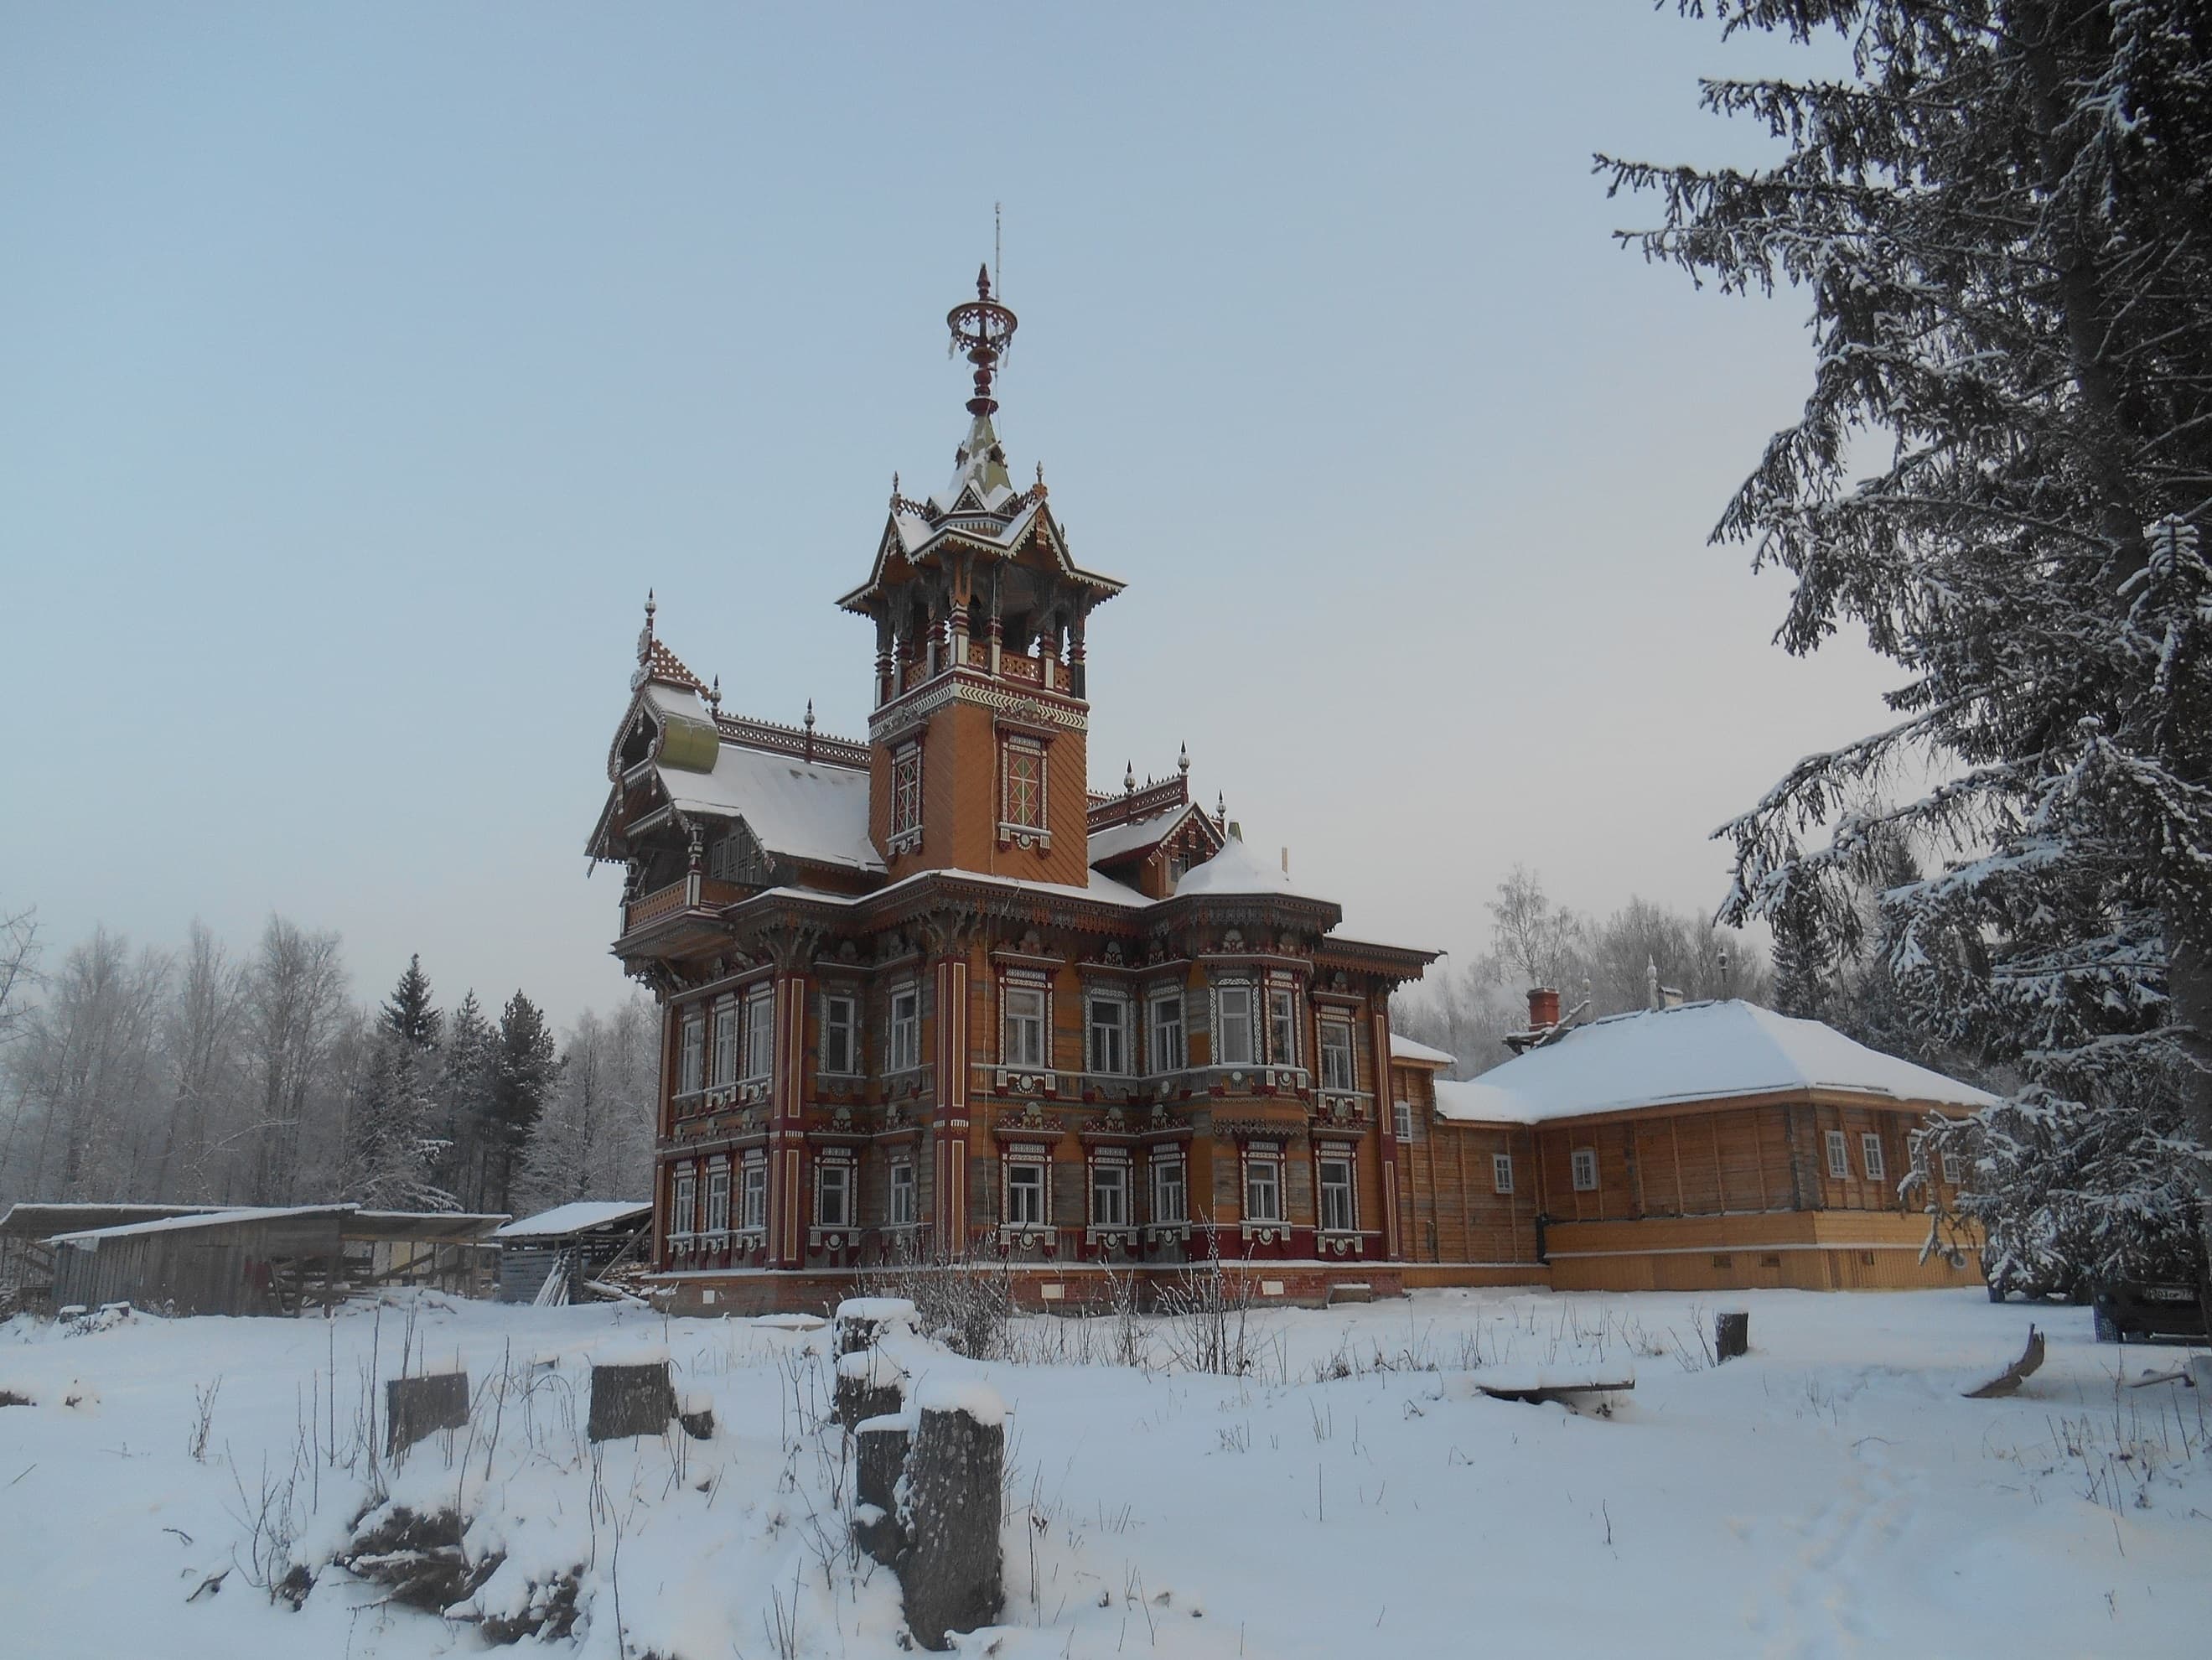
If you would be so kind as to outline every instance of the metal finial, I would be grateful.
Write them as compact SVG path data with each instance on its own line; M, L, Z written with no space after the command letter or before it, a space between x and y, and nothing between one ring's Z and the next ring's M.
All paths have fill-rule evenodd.
M714 677L713 682L708 692L707 700L711 708L718 714L721 698L719 683L719 673Z
M1125 778L1124 781L1125 794L1133 793L1135 787L1133 760L1125 761Z
M1190 768L1190 762L1186 744L1179 745L1178 771L1186 776Z
M1218 791L1217 799L1217 819L1224 822L1226 818L1225 810L1225 794Z
M899 471L894 471L891 494L895 501L901 493L901 478Z
M996 365L1007 350L1018 323L1013 313L992 297L988 265L979 268L976 300L961 303L946 314L954 350L963 350L974 369L974 394L967 406L971 414L987 417L999 407L991 390Z
M811 731L816 724L816 718L813 703L811 698L807 702L804 721L805 727Z

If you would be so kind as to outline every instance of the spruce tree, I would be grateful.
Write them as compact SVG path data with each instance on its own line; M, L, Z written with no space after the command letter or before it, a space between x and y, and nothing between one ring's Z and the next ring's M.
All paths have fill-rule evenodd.
M510 1211L515 1175L539 1120L557 1072L556 1043L541 1012L519 990L502 1010L492 1054L488 1201L497 1211Z
M381 1023L396 1036L420 1050L433 1049L438 1045L442 1017L432 1002L432 990L417 954L413 956L380 1011Z
M435 1171L441 1185L458 1195L465 1209L483 1211L493 1123L492 1085L495 1033L471 988L454 1009L440 1058L436 1120L443 1147Z
M1779 643L1804 654L1850 621L1903 670L1893 726L1838 751L1808 757L1723 832L1735 844L1730 920L1804 906L1815 932L1848 949L1865 927L1850 892L1885 832L1956 854L1884 897L1887 965L1914 1018L1943 1043L1970 1045L2022 1079L2006 1106L1983 1115L1965 1210L1987 1229L1996 1281L2118 1269L2212 1226L2212 575L2203 539L2212 474L2212 20L2200 0L1683 0L1723 31L1840 35L1851 56L1842 78L1707 82L1705 106L1764 125L1785 154L1757 171L1599 161L1615 189L1656 194L1664 222L1625 238L1645 254L1735 293L1792 287L1810 303L1817 356L1802 417L1773 438L1716 530L1796 579ZM1852 806L1871 781L1904 759L1936 761L1941 781L1922 799L1874 812Z

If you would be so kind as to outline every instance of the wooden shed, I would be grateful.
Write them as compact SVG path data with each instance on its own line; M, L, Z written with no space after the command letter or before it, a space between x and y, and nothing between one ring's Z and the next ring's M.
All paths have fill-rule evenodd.
M649 1261L652 1202L580 1200L506 1225L495 1236L500 1248L499 1297L501 1301L560 1304L588 1298L588 1287L624 1263Z
M186 1205L129 1202L26 1202L14 1204L0 1218L0 1312L10 1308L51 1309L53 1277L53 1237L64 1231L93 1230L181 1216L209 1214L227 1207L215 1205Z
M64 1232L53 1237L52 1303L58 1309L125 1302L146 1309L179 1314L284 1315L390 1284L430 1284L464 1293L489 1280L481 1243L504 1218L429 1213L365 1212L350 1204L234 1208Z

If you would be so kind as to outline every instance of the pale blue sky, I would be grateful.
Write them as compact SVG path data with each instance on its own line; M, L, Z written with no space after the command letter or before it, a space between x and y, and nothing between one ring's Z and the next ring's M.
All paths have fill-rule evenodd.
M0 729L9 782L0 824L0 905L35 902L58 946L102 920L169 943L196 914L242 944L271 909L342 932L365 994L420 951L444 998L527 988L563 1020L622 988L606 952L618 883L583 864L646 587L659 589L663 635L739 710L863 733L872 639L831 601L866 571L893 471L933 488L963 427L962 367L946 362L941 319L990 248L992 203L1006 203L1005 292L1023 319L1000 423L1018 475L1042 458L1079 558L1131 584L1092 623L1093 782L1165 769L1187 739L1199 787L1374 934L1472 952L1487 932L1481 903L1515 860L1540 867L1559 898L1602 911L1632 893L1709 909L1725 891L1726 856L1705 835L1800 755L1877 722L1883 669L1855 648L1798 665L1767 644L1787 590L1705 535L1809 373L1802 306L1726 301L1614 248L1606 233L1655 210L1605 199L1591 150L1707 160L1758 154L1753 137L1695 112L1695 76L1785 59L1629 0L1531 5L752 9L706 6L0 7Z

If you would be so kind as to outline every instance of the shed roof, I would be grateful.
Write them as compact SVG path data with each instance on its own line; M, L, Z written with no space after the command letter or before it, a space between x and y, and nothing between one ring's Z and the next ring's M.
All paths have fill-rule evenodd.
M1437 1082L1437 1113L1450 1120L1533 1123L1647 1107L1817 1089L1936 1105L1979 1108L1996 1098L1967 1084L1857 1043L1820 1022L1788 1017L1737 999L1613 1016L1589 1023L1466 1082Z
M215 1228L283 1219L348 1213L359 1208L348 1203L277 1207L242 1207L52 1235L52 1243L83 1243L178 1231Z
M493 1237L504 1241L566 1236L647 1217L653 1207L650 1201L572 1201L498 1227Z

